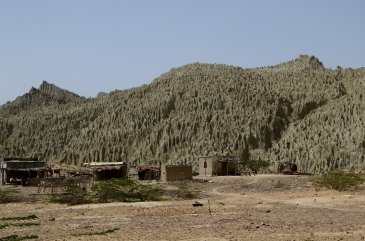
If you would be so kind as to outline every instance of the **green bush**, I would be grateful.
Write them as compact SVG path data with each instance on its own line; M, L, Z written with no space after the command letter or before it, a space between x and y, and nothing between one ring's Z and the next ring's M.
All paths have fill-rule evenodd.
M136 181L128 179L112 179L110 180L100 181L96 183L92 186L92 190L95 201L99 203L118 202L124 202L147 201L156 201L161 200L161 192L149 186L140 183Z
M85 204L90 203L92 202L92 198L88 192L84 189L80 187L74 182L69 182L67 183L66 192L64 193L56 193L51 195L50 200L51 202L64 204L73 205Z
M155 189L147 185L144 185L136 181L127 179L112 179L110 180L106 180L95 182L89 191L71 183L67 184L67 189L65 193L57 194L52 194L50 200L52 202L73 205L92 203L124 202L147 201L156 201L161 200L162 195L160 190Z
M259 172L260 170L264 170L268 168L270 165L270 161L260 160L249 160L244 162L243 167L252 171L255 173Z
M325 187L331 189L340 190L347 190L356 188L365 181L361 174L353 173L335 172L331 172L329 173L323 174L322 176L318 177L314 180L314 184L321 187Z

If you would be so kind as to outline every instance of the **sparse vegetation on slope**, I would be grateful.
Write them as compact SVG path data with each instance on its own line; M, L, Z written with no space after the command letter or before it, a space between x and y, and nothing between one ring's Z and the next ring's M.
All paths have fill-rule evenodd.
M262 68L248 69L224 65L195 63L172 69L155 80L151 84L123 91L113 91L102 98L86 99L44 82L38 89L34 89L12 102L0 107L0 156L36 156L49 161L76 164L89 161L126 161L131 164L146 163L156 164L162 162L197 164L197 156L217 154L234 154L245 153L246 160L257 159L276 161L289 161L297 163L299 171L317 173L339 168L364 169L364 134L365 108L363 100L365 81L365 69L326 69L318 59L312 56L303 55L294 60L274 66Z

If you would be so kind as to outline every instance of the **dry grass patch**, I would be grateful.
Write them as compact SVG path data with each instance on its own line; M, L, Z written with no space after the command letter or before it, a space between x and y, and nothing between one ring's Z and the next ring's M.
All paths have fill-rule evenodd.
M363 175L362 174L354 173L349 173L343 172L337 171L339 172L331 172L324 174L319 177L314 178L314 183L316 186L330 188L328 189L333 189L341 191L355 189L359 187L364 181L365 180Z

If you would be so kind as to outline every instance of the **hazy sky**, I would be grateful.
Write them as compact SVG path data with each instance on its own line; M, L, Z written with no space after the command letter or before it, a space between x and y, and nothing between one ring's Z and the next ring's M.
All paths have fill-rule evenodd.
M296 0L254 0L250 1L238 0L100 0L64 0L60 1L44 0L1 0L0 5L0 104L13 100L18 96L28 92L32 86L37 87L45 80L83 96L94 96L100 91L107 92L116 89L124 89L148 83L171 68L194 62L221 63L245 67L255 67L275 64L295 58L300 54L316 55L328 67L334 68L338 65L353 68L365 66L365 1L361 0Z

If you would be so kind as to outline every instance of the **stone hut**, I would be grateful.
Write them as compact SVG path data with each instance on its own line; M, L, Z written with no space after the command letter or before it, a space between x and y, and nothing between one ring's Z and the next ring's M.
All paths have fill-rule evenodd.
M234 175L238 175L240 174L239 169L239 164L240 160L238 156L200 156L199 158L198 156L199 166L199 175L204 176L217 176Z
M188 180L192 180L192 165L163 165L161 168L161 180L166 182L167 181L173 181Z

